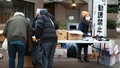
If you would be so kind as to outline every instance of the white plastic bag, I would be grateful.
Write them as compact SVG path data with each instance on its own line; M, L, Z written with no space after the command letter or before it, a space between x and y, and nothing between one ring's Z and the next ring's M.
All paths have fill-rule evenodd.
M6 38L5 39L2 45L3 50L4 49L7 50L8 44L8 42Z

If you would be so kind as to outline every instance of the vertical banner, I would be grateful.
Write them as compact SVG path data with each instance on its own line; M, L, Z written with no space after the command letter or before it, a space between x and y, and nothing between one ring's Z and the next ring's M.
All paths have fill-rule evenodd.
M96 35L101 36L105 36L106 38L107 30L107 0L93 0L93 25L92 34L96 36Z

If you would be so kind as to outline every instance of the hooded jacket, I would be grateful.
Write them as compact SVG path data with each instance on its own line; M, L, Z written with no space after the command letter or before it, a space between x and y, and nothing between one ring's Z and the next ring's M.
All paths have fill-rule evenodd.
M56 29L58 29L58 26L55 19L54 16L48 12L47 12L47 10L40 10L40 16L38 16L38 18L37 18L37 25L36 25L36 28L35 28L36 34L35 35L37 39L41 39L41 42L57 42L57 35L56 35ZM52 24L51 20L53 21L54 25ZM50 20L50 19L52 19Z
M4 34L4 35L8 40L8 42L18 40L20 40L26 43L27 37L27 36L31 34L30 32L31 30L31 25L30 21L26 20L28 19L23 16L15 16L11 18L7 21L3 34Z

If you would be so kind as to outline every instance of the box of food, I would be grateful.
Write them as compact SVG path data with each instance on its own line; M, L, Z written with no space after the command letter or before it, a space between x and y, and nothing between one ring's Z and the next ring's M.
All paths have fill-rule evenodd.
M67 30L56 30L56 33L58 37L58 40L67 40Z
M68 40L81 40L83 36L83 33L80 31L68 31Z

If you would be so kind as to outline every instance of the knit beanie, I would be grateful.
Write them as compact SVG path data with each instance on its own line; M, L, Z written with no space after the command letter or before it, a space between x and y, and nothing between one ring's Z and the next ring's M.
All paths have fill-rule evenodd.
M86 11L82 11L82 17L86 17L85 16L90 14L90 13Z
M24 13L20 12L16 12L15 11L14 16L25 16Z
M39 7L36 11L36 14L41 14L39 15L46 14L48 12L47 9L43 8L40 9Z

